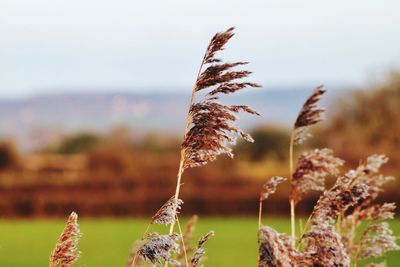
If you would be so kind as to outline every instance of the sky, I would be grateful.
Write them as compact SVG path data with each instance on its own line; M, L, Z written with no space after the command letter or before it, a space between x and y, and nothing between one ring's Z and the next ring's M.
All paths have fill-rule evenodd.
M224 30L231 26L236 26L236 35L222 55L228 60L245 60L251 62L248 68L253 71L253 81L261 83L266 87L309 85L359 85L388 70L400 66L400 0L379 1L365 0L342 1L296 0L257 1L213 0L149 0L145 1L125 0L0 0L0 98L24 97L38 94L77 91L104 91L127 90L142 92L154 90L191 90L204 49L215 32Z

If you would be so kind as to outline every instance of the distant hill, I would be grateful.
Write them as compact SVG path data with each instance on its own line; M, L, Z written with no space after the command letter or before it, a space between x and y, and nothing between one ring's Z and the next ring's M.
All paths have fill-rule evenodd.
M114 93L68 93L38 96L16 100L0 100L0 137L12 138L24 149L31 149L55 139L63 134L85 130L105 132L114 127L122 125L131 127L142 133L150 131L166 131L170 133L181 133L188 107L189 93L136 93L116 92ZM262 116L257 118L246 116L241 116L240 124L247 128L262 124L272 124L286 126L292 123L301 105L313 88L307 89L285 90L277 90L257 89L228 96L224 101L229 103L246 104L260 112ZM344 92L341 90L332 90L324 100L326 101L331 99L336 95Z

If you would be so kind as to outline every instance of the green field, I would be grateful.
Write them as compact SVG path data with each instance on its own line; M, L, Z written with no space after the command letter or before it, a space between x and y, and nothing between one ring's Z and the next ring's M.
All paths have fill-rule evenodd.
M78 246L83 253L78 265L83 264L98 267L109 267L126 266L127 258L133 241L138 238L145 229L147 221L142 219L86 219L79 221L83 235ZM12 220L2 221L0 223L0 267L26 267L47 266L49 255L64 225L64 220L36 220L30 221ZM216 235L207 245L207 258L205 265L211 267L229 266L234 267L256 266L257 256L256 249L256 236L257 220L248 218L200 218L199 224L196 231L197 235L205 233L211 229L215 231ZM285 219L274 219L269 223L280 231L286 231L289 227L289 221ZM400 266L400 253L391 253L387 261L389 267L394 267ZM400 221L393 224L396 234L400 233Z

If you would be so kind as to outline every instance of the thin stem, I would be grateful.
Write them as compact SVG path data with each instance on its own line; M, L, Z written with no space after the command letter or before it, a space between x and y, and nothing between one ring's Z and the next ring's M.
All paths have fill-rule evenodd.
M258 235L262 225L262 204L263 204L261 199L260 197L259 204L259 209L258 226ZM257 266L261 265L260 264L260 253L258 248L258 264ZM257 238L258 240L258 244L260 247L260 242L259 237Z
M307 229L310 223L311 219L313 215L313 213L311 213L311 214L308 218L305 225L304 224L304 228L302 230L300 237L298 241L298 249L300 245L302 240L303 240L303 239L305 232Z
M298 221L299 225L299 229L301 233L304 231L303 219L299 219Z
M176 218L176 219L179 230L181 237L182 246L184 254L185 261L186 265L186 267L189 267L189 265L188 261L186 248L184 240L183 232L182 231L178 217L177 215Z
M192 90L192 92L189 104L189 110L187 114L185 125L183 140L185 140L190 127L191 119L190 110L193 103L194 102L195 94L197 90L197 81L201 73L202 68L203 68L205 57L207 55L204 55L202 62L198 71L197 77L196 78L196 82ZM184 148L181 148L181 154L177 178L176 188L174 198L176 202L178 201L180 192L181 183L182 175L184 170L185 150ZM175 222L172 222L169 229L169 234L172 235L174 231ZM164 266L166 267L168 266L168 262L166 262ZM176 214L176 210L175 208L175 212Z
M290 206L291 222L291 230L292 242L292 246L294 249L296 240L295 225L295 209L294 200L290 200Z
M262 208L263 204L261 199L260 199L259 203L259 207L258 222L258 230L262 229L261 228L262 222Z
M290 205L291 223L291 229L292 243L293 249L295 246L296 239L295 226L295 204L293 199L291 199L290 201ZM291 135L289 149L289 166L290 172L289 176L291 180L292 179L293 171L293 159L294 139L294 130L293 128Z

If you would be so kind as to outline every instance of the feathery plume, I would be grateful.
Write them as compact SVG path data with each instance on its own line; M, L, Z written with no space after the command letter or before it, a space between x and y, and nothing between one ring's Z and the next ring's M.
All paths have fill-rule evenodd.
M350 215L347 217L351 217L353 221L357 222L366 221L380 221L384 220L393 219L395 214L396 204L394 203L386 203L382 204L378 204L372 205L363 209L355 209L355 211Z
M370 180L370 176L379 173L381 167L389 161L388 157L384 155L380 154L375 154L368 157L365 162L362 162L356 169L348 171L346 174L346 176L355 181L363 182L367 180Z
M361 184L351 185L349 180L345 177L339 177L335 185L330 189L323 194L319 199L313 210L312 217L311 221L313 225L328 224L332 221L336 219L338 215L346 211L350 207L356 205L359 201L368 197L368 186Z
M278 176L276 176L271 178L266 182L264 183L263 188L260 195L260 201L263 201L267 199L271 194L275 193L276 190L278 185L284 181L286 180L286 178Z
M353 243L355 236L355 232L362 222L365 221L372 223L373 222L382 221L394 218L395 213L394 211L396 207L395 203L385 203L383 204L378 204L372 205L368 207L362 208L361 206L357 206L352 213L344 217L340 224L342 240L346 247L349 253L352 253L354 249L353 247Z
M168 262L173 264L176 262L171 260L171 253L179 253L179 246L176 242L179 237L179 234L165 235L160 235L155 232L153 232L146 235L144 239L139 242L137 251L135 254L139 255L142 260L149 261L154 265L159 264L163 264L164 262Z
M350 260L348 255L339 235L332 226L325 224L318 225L313 225L310 231L303 236L307 240L304 252L303 264L298 266L313 266L336 267L348 267L350 264Z
M362 234L360 238L359 251L359 259L372 258L377 258L383 256L386 252L400 249L400 247L396 242L396 238L386 222L381 223L372 225L367 228Z
M78 241L80 237L80 232L79 227L77 222L78 216L75 212L72 212L69 217L66 225L61 235L56 244L55 248L52 253L50 257L50 267L70 267L79 259L80 253L77 248Z
M379 194L382 190L382 186L386 183L394 179L394 177L381 175L379 173L380 169L382 165L388 162L388 156L375 154L368 157L365 163L361 163L355 170L351 170L345 174L346 176L353 180L353 184L366 184L369 188L368 192L369 196L363 202L361 206L364 207L368 206L371 202L377 198Z
M361 184L352 184L350 179L345 176L338 178L334 186L325 192L319 199L313 210L310 220L311 224L311 230L301 237L301 241L305 236L309 239L314 239L324 236L320 233L326 232L327 240L328 243L324 245L327 249L331 243L340 243L339 249L342 256L347 252L341 239L336 238L337 233L330 225L333 221L337 219L338 215L344 213L349 208L356 205L360 200L365 199L368 195L368 186ZM314 246L312 242L308 241L306 246ZM344 257L340 256L340 259L344 260ZM326 265L318 265L322 267ZM319 241L314 244L317 245Z
M310 136L307 131L308 127L317 123L323 120L323 114L325 109L317 107L317 103L318 103L322 96L326 91L322 86L318 86L313 92L306 101L302 107L294 125L294 144L300 144L306 139Z
M358 258L361 250L361 242L355 242L356 235L356 231L364 220L370 224L385 220L392 219L394 215L394 211L396 207L395 203L373 204L371 203L377 198L379 193L383 190L382 187L386 182L392 179L392 177L384 176L379 174L379 171L382 165L388 161L387 157L383 155L371 155L366 161L361 163L356 169L348 171L346 175L353 185L363 185L368 187L368 196L360 201L352 211L344 216L339 224L338 224L341 230L342 240L345 245L348 252L354 255L355 258Z
M352 184L350 179L346 177L339 177L333 187L325 192L319 199L313 210L311 217L311 229L303 235L302 240L306 240L304 252L304 266L322 266L333 267L340 266L345 267L349 266L350 262L349 256L340 236L331 224L335 220L337 219L338 215L344 213L348 208L357 204L362 199L368 197L368 188L366 185Z
M298 266L296 263L300 260L301 256L295 249L292 249L290 237L283 234L280 234L271 228L265 226L260 228L258 233L259 253L259 260L258 267L287 267Z
M226 154L233 157L231 146L235 144L238 137L240 137L247 141L252 142L253 140L250 135L234 125L238 118L234 115L240 111L255 115L259 115L257 112L244 105L223 105L217 101L220 94L229 94L248 87L259 87L258 84L247 82L237 82L236 80L248 77L252 73L248 71L234 71L232 68L247 64L247 62L221 63L220 59L215 58L216 53L224 49L225 45L234 34L233 32L234 28L230 28L226 31L221 33L217 33L212 39L206 51L195 86L193 94L201 90L210 90L203 99L198 102L192 102L190 107L188 121L188 129L186 133L182 144L183 158L183 164L182 173L185 169L204 165L216 159L219 154ZM204 70L202 66L207 66Z
M204 248L204 244L211 238L215 235L213 231L210 231L205 235L200 238L197 248L192 257L190 261L190 267L197 267L198 265L201 261L206 251Z
M156 224L169 225L175 222L176 218L176 216L179 212L180 209L183 202L180 198L176 200L174 196L172 196L157 212L152 218L152 219L151 223Z
M325 189L325 177L329 175L337 175L339 172L339 167L343 165L344 161L339 158L333 156L332 150L326 148L322 149L316 149L312 151L303 153L299 158L297 168L292 176L291 182L292 186L290 198L296 204L302 199L307 192L311 190L322 191Z

